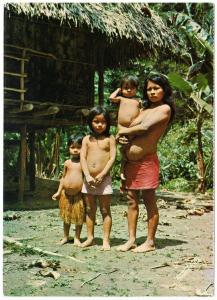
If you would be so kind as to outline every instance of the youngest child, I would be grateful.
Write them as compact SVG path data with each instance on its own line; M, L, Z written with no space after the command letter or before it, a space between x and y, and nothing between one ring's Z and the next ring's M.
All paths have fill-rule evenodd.
M135 119L139 114L141 106L141 100L137 98L136 97L137 89L139 85L139 81L137 77L135 76L125 76L121 81L121 86L114 91L110 96L109 98L112 103L118 103L120 104L118 114L118 129L120 130L122 126L125 127L130 127L130 126ZM127 146L122 146L121 149L122 156L121 167L121 180L126 180L124 173L124 169L126 162L125 147Z
M61 178L58 190L52 197L53 200L57 200L57 198L60 198L59 203L60 212L60 216L63 220L64 230L64 236L60 243L62 245L69 242L69 232L71 224L75 224L75 230L74 245L80 246L80 236L85 216L85 212L84 205L82 197L81 190L83 183L83 176L80 161L80 153L82 142L83 136L80 134L70 135L68 142L69 151L71 158L65 161L64 164L63 176Z

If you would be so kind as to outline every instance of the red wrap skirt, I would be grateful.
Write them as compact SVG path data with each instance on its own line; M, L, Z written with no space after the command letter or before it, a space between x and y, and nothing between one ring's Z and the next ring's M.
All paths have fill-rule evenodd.
M159 182L159 162L157 154L149 154L151 155L146 155L142 160L136 161L128 161L125 166L125 175L126 177L125 188L131 190L157 189Z

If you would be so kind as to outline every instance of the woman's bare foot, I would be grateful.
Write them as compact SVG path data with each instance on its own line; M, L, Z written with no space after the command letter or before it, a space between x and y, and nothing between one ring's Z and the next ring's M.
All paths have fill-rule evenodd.
M133 242L135 241L127 241L125 244L121 245L117 248L117 251L120 251L125 252L132 249L136 248L137 245Z
M69 238L65 237L58 243L61 245L63 245L69 242Z
M81 247L82 243L81 245L80 239L76 238L74 238L74 241L73 245L76 246Z
M152 251L156 250L155 249L155 245L152 243L150 243L146 241L146 242L135 248L130 251L137 253L142 253Z
M82 249L83 248L95 245L95 243L93 239L87 239L86 241L81 244Z
M103 245L101 249L103 251L109 251L111 249L110 245L108 241L103 241Z

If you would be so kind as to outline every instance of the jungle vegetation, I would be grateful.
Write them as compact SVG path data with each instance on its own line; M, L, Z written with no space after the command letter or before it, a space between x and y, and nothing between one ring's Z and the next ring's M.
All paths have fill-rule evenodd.
M120 79L126 74L136 74L140 80L140 97L144 79L151 72L159 72L167 75L173 89L177 112L175 120L165 137L161 140L158 150L161 166L161 188L178 191L195 191L203 193L213 188L213 81L214 73L213 69L214 43L214 6L210 3L149 3L150 8L163 18L166 25L172 29L178 43L178 52L169 57L163 53L152 59L142 58L130 61L128 67L111 70L106 70L104 76L104 105L110 109L114 109L108 101L109 94L119 86ZM89 132L87 126L75 126L66 128L50 129L36 133L36 174L40 177L55 179L60 179L64 161L68 158L67 139L72 132L81 131L85 134ZM18 144L13 150L4 152L4 176L16 175L19 150ZM120 154L118 153L116 161L112 171L113 181L118 186L119 178ZM8 139L19 140L19 133L5 133ZM97 92L97 72L95 78L95 104L99 103ZM112 127L112 132L116 134L116 127Z

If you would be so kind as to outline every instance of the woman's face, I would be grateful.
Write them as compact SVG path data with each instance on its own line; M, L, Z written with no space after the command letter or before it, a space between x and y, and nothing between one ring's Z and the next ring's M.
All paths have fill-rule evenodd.
M163 100L164 96L164 91L162 87L154 82L149 80L147 84L147 95L149 100L153 103L155 103Z
M103 114L99 114L101 115L97 115L93 118L92 123L92 127L94 132L100 134L101 134L106 130L107 124L106 120Z

